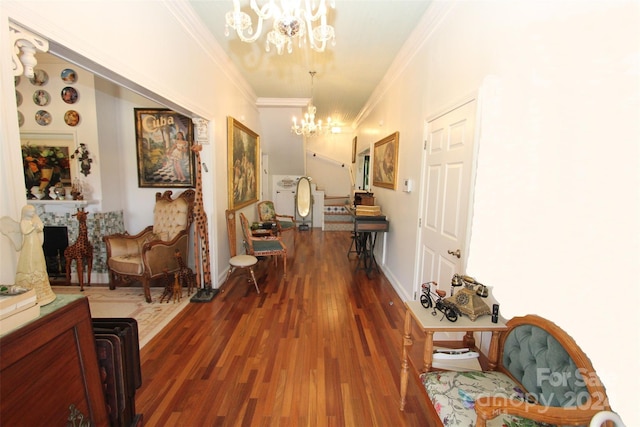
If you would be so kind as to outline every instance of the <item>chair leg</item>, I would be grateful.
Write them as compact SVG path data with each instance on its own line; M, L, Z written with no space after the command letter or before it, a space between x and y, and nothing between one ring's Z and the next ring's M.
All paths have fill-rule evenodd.
M235 267L234 266L230 266L228 270L227 275L225 281L225 282L228 281L231 275L235 269Z
M287 276L287 257L286 250L283 255L284 271L284 276L282 277L286 278Z
M254 283L257 293L260 294L260 291L254 274L253 267L248 267L250 272L251 277Z
M145 299L147 303L151 303L152 302L149 279L145 274L142 278L142 282L145 296Z

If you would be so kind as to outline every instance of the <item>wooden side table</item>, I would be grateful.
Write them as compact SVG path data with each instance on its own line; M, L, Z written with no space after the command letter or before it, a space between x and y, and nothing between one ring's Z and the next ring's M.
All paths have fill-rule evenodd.
M503 319L499 319L497 323L491 323L491 316L482 316L473 321L466 316L460 316L456 322L451 322L446 319L442 319L443 315L439 311L437 316L432 316L432 309L425 309L419 301L406 301L405 305L407 310L405 315L401 372L401 410L403 410L406 402L406 392L408 383L409 363L409 347L413 346L412 329L412 319L425 336L423 359L423 369L425 373L431 370L433 361L433 350L434 346L433 337L435 332L466 332L462 342L464 347L475 349L474 332L479 331L492 333L488 357L489 365L489 370L493 370L497 365L498 342L501 332L508 329Z

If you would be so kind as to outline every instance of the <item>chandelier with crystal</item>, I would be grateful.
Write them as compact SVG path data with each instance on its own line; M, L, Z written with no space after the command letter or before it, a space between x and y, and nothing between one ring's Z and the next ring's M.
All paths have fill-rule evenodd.
M268 53L272 44L281 55L286 47L288 53L293 52L293 39L297 38L300 49L306 42L308 32L309 45L316 51L323 52L329 39L335 46L335 31L331 25L327 25L326 18L327 11L326 0L320 0L318 6L315 7L316 0L268 0L260 7L257 0L250 0L250 7L257 16L258 20L255 34L253 30L252 17L240 9L240 0L233 0L233 10L226 13L225 35L229 36L229 28L235 30L241 41L250 43L256 41L260 36L262 32L263 21L273 19L272 29L267 33L266 49ZM329 0L330 7L335 9L335 0Z
M313 82L316 71L310 71L309 73L311 77L312 91L312 95L308 105L307 106L307 113L305 113L304 117L299 124L295 116L293 118L293 123L291 128L291 132L297 135L302 135L306 137L311 137L326 134L331 131L332 122L330 117L328 117L327 122L323 124L322 120L315 121L316 108L313 104Z

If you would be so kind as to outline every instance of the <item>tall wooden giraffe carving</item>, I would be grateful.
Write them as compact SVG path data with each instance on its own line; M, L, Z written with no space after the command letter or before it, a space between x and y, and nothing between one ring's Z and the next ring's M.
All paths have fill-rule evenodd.
M202 193L202 168L200 156L202 145L198 144L194 144L191 149L195 153L196 161L196 181L194 207L193 211L194 223L194 254L196 274L196 282L199 286L202 282L203 286L194 297L196 299L204 293L211 294L212 290L210 263L208 223L207 216L204 207Z
M93 249L88 237L88 233L86 221L88 213L84 211L84 208L79 208L74 216L76 216L79 224L79 232L78 237L75 243L65 249L64 254L66 265L66 280L70 284L70 276L71 262L76 259L76 265L79 283L82 291L84 290L83 271L84 260L86 259L88 276L87 279L87 285L90 286L91 273L93 260Z

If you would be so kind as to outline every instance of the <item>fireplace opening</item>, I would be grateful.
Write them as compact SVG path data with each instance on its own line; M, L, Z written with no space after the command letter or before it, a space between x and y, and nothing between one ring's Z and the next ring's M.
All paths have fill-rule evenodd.
M68 246L68 235L66 226L44 226L44 238L43 249L48 273L49 277L57 278L66 276L66 261L64 255L64 251Z

